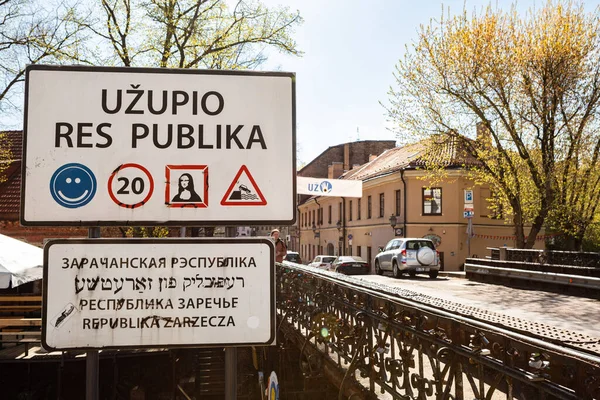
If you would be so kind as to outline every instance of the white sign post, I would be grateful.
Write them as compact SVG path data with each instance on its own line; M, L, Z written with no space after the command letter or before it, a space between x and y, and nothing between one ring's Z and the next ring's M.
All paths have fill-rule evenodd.
M127 239L57 240L48 242L45 247L42 343L49 350L198 346L269 345L275 340L274 262L274 245L269 239Z
M329 179L302 177L297 177L298 190L298 194L321 196L350 197L362 197L362 181L358 180L351 180Z
M473 190L471 189L465 189L464 192L464 203L467 204L473 204Z
M174 226L225 225L240 221L257 224L292 224L295 220L296 169L295 153L295 76L291 73L84 67L66 67L33 65L27 68L25 102L24 150L21 223L28 226L69 225L85 226L130 225L170 225Z

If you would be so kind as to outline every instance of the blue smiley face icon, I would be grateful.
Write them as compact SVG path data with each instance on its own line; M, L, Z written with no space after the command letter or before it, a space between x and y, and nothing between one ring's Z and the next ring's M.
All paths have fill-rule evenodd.
M81 164L75 163L70 163L62 166L55 171L50 181L50 192L55 201L62 206L68 208L76 208L81 207L89 203L95 195L97 184L95 176L89 168Z

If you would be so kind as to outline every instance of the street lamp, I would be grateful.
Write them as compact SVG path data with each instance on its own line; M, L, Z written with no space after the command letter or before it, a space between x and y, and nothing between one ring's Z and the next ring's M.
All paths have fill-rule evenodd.
M336 227L338 231L338 256L344 255L343 254L343 250L342 241L345 239L341 235L342 224L340 220L338 220L336 224Z
M317 227L313 222L312 229L314 237L315 238L319 237L320 239L320 231L317 231Z
M389 219L390 224L393 230L395 227L397 223L397 217L395 215L391 215Z

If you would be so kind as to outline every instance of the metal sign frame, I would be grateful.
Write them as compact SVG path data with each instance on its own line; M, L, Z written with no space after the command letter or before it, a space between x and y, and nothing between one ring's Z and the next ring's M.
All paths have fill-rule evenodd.
M148 68L81 66L30 65L26 69L24 105L23 140L23 148L21 172L22 181L20 194L21 198L20 213L20 222L22 226L77 226L86 227L109 226L234 226L250 222L254 225L294 225L297 218L297 208L295 204L297 191L296 172L296 88L296 74L291 72L270 72L248 71L217 70L183 69ZM242 223L241 220L191 220L187 219L149 220L87 221L29 221L25 219L25 190L27 178L27 168L26 164L28 133L29 75L31 71L73 71L96 72L125 73L133 74L138 73L165 74L203 75L250 76L283 77L291 78L292 134L292 166L289 176L292 182L293 193L291 197L291 204L292 216L290 220L276 220L266 219L246 221Z
M151 238L147 239L137 238L122 238L116 239L110 238L100 239L57 239L48 241L44 247L43 286L42 319L42 336L41 341L43 348L51 351L72 350L95 350L118 349L165 348L197 348L267 346L275 344L276 338L276 314L275 291L275 248L273 243L270 239L264 238L166 238L159 239ZM269 265L270 313L270 338L264 342L252 343L248 342L244 343L174 344L106 346L100 347L71 347L58 349L48 345L47 340L48 306L48 298L49 248L55 244L79 244L83 245L104 244L141 244L139 243L164 245L175 244L229 244L233 246L237 244L268 244L272 254Z

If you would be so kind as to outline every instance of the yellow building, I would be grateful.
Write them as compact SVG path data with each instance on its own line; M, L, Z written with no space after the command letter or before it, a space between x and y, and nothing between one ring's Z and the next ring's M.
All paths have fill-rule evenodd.
M445 271L456 271L461 269L467 256L489 256L488 247L510 246L515 245L514 228L501 218L492 218L487 200L490 196L490 188L472 185L461 166L470 160L457 160L453 153L449 159L455 160L447 165L448 179L433 186L424 178L426 174L420 167L424 165L420 155L423 150L421 143L387 150L366 164L355 167L339 176L335 176L336 168L330 168L329 179L344 179L363 180L363 198L312 197L299 205L300 253L303 260L308 263L317 255L357 255L372 263L380 248L394 237L426 237L435 241ZM466 190L471 190L473 214L471 235L467 235L468 219L464 217ZM543 241L538 241L538 246L543 246Z

